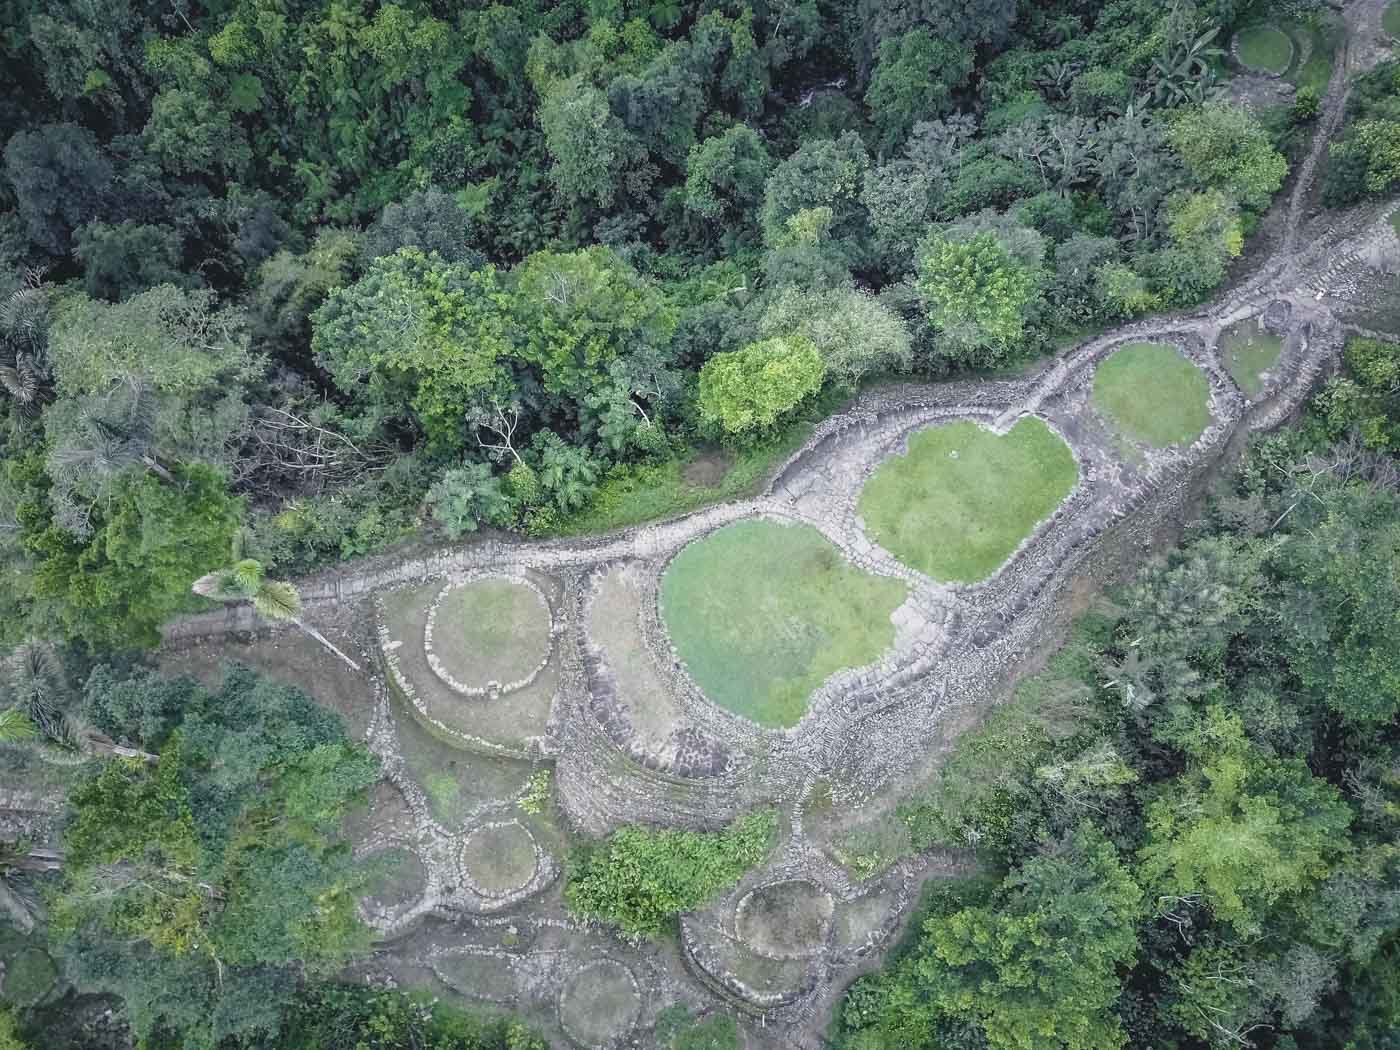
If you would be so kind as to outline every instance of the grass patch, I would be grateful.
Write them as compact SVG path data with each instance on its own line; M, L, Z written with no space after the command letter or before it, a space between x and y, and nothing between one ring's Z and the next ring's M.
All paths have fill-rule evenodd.
M1264 330L1252 320L1246 320L1223 332L1220 341L1220 352L1227 369L1242 391L1250 398L1256 398L1263 390L1262 374L1276 363L1282 351L1283 339Z
M363 894L370 900L384 907L396 907L415 899L422 893L425 883L425 873L422 863L414 853L405 849L392 847L365 857L365 863L371 868L372 874Z
M471 833L463 844L462 856L464 865L473 883L486 892L492 894L503 894L517 890L526 884L535 873L537 862L533 840L524 827L517 823L512 822L485 826Z
M661 606L673 643L696 681L714 702L765 727L789 727L802 718L809 694L833 672L870 663L893 644L895 631L889 615L904 601L908 589L902 581L871 576L846 563L840 552L813 528L753 520L732 524L686 547L673 560L661 580Z
M1382 26L1385 32L1393 37L1400 38L1400 2L1393 2L1386 7L1382 16Z
M1273 26L1263 25L1246 29L1237 34L1237 54L1241 63L1250 69L1281 76L1287 71L1291 63L1294 49L1293 44L1288 35Z
M505 579L485 579L452 589L439 606L434 628L434 646L437 656L455 680L473 688L483 688L490 682L510 683L526 677L547 653L550 639L550 615L539 596L527 586Z
M58 975L57 967L38 937L28 938L9 927L0 927L0 962L3 966L3 983L0 987L0 1003L27 1008L39 1002L52 990Z
M870 536L903 562L938 580L969 583L989 577L1033 530L1072 490L1079 471L1069 447L1042 420L1023 418L1003 437L971 422L955 422L926 429L910 437L908 454L894 457L874 474L860 495L859 510Z
M1124 346L1100 364L1094 377L1093 396L1095 405L1126 437L1159 448L1192 443L1210 423L1208 382L1204 373L1173 347L1165 344L1136 343Z
M1293 23L1288 26L1289 33L1297 40L1301 41L1306 37L1311 41L1311 49L1307 60L1293 70L1288 79L1300 90L1309 89L1321 94L1325 91L1331 75L1334 56L1342 31L1336 18L1314 24Z

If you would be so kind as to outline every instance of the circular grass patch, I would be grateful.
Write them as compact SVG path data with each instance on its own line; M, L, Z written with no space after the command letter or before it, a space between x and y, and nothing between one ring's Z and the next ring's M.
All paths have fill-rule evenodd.
M537 860L534 838L522 824L513 821L486 825L471 832L464 841L462 849L462 862L469 881L480 892L489 896L503 896L523 889L536 874Z
M762 955L779 959L805 958L817 954L824 946L834 910L832 897L819 887L804 880L791 880L761 887L749 893L741 900L736 913L736 933L752 949Z
M1263 390L1263 374L1277 362L1283 348L1283 339L1262 328L1251 318L1232 326L1221 334L1219 345L1221 358L1230 374L1242 391L1250 398L1256 398Z
M890 615L908 596L903 581L870 575L854 567L814 527L751 519L726 526L685 547L668 565L661 582L661 608L672 642L695 681L712 701L767 728L794 726L805 712L808 697L831 673L871 663L892 645L896 634Z
M489 578L464 584L449 591L439 603L432 627L432 648L451 679L471 689L485 689L492 683L513 683L528 678L549 654L551 615L542 597L533 588L509 579Z
M1382 26L1385 32L1392 37L1400 39L1400 0L1396 1L1386 7L1382 15Z
M1128 438L1159 448L1190 444L1210 425L1209 386L1205 374L1174 347L1162 344L1137 343L1124 346L1100 364L1093 379L1093 403L1118 431Z
M1236 35L1236 53L1241 63L1249 70L1281 76L1287 71L1292 61L1294 46L1290 36L1273 26L1260 25L1243 30Z
M581 1047L591 1048L608 1046L622 1039L632 1030L641 1011L642 1001L635 979L626 967L612 960L604 959L588 966L573 975L561 991L558 1006L560 1024L568 1036Z
M870 537L906 564L939 581L970 583L985 579L999 568L1027 535L1065 499L1076 483L1079 469L1069 447L1043 421L1032 417L1019 420L1006 435L998 435L972 422L962 421L930 427L909 437L907 454L893 457L876 471L860 494L859 511Z
M419 857L410 850L394 847L368 854L364 862L372 867L372 875L365 891L364 902L373 911L392 911L417 899L422 895L426 882L426 871Z

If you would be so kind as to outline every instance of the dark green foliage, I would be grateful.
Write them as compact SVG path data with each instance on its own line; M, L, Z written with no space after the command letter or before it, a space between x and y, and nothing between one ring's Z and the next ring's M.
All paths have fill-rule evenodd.
M1400 876L1393 853L1400 786L1395 697L1397 517L1394 465L1355 443L1317 444L1328 428L1316 417L1301 434L1265 440L1216 499L1208 518L1183 548L1149 567L1103 611L1083 620L1073 642L961 743L928 790L900 807L914 846L967 845L1011 872L1001 891L973 905L935 909L908 955L852 987L843 1008L841 1045L852 1048L943 1046L1217 1046L1247 1035L1261 1046L1339 1048L1386 1045L1375 1035L1397 1016L1388 947L1400 930ZM1040 924L1052 914L1101 923L1118 909L1119 924L1052 934ZM1352 355L1363 376L1387 355L1374 344ZM1377 416L1357 415L1369 432L1389 423L1389 405L1375 402ZM1052 953L1073 944L1087 953L1067 966ZM1335 428L1346 420L1326 395L1318 402Z
M452 1006L390 990L370 991L358 986L329 983L306 988L298 997L275 1041L255 1044L268 1050L437 1050L546 1050L545 1042L519 1022L463 1011Z
M635 937L657 937L679 913L695 909L732 884L764 858L773 846L777 823L776 812L762 811L746 815L721 832L699 832L626 826L600 842L580 848L572 858L565 894L569 908L581 916L604 920Z
M187 678L167 683L146 673L125 681L101 668L88 680L86 706L106 729L161 749L157 764L115 759L98 769L71 794L63 885L52 902L52 925L76 960L72 976L81 989L114 992L131 1004L130 1022L143 1039L162 1032L182 1034L186 1047L211 1046L222 1036L275 1032L300 973L331 973L368 946L370 936L353 909L369 875L351 856L339 828L347 810L379 776L378 759L347 741L339 718L295 689L260 677L247 668L229 666L221 689L211 693Z

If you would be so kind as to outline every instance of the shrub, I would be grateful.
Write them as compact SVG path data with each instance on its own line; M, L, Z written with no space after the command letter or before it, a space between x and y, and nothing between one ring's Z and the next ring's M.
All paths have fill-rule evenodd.
M675 916L699 907L763 860L773 845L777 826L776 812L765 810L745 815L723 831L707 833L673 829L654 830L636 826L623 827L601 842L575 851L565 895L569 909L578 915L608 921L634 937L656 937Z

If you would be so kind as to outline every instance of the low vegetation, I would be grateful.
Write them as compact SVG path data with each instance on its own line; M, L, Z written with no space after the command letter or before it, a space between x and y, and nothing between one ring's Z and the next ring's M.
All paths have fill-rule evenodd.
M1228 371L1245 395L1252 398L1258 396L1264 388L1263 374L1274 366L1282 352L1283 339L1263 329L1250 319L1222 333L1219 345L1220 354Z
M1175 348L1165 344L1128 344L1100 363L1094 378L1093 403L1120 433L1128 438L1160 448L1191 444L1210 424L1208 383L1204 374Z
M973 422L958 422L929 428L911 436L907 454L892 458L874 474L861 493L859 511L871 538L910 566L938 580L972 584L991 575L1046 516L1072 491L1078 476L1078 465L1066 443L1038 418L1021 419L1003 436Z
M784 727L796 724L804 714L809 694L832 673L872 662L894 643L894 628L889 616L904 599L908 590L902 581L868 575L847 562L841 552L811 527L752 520L729 525L684 548L669 564L661 581L661 606L671 641L692 676L712 701L763 726Z
M769 810L745 815L723 831L710 832L624 827L600 842L580 847L571 859L565 895L570 910L582 917L604 920L632 937L657 937L683 912L694 910L731 885L766 857L775 843L778 814Z
M1281 76L1288 71L1292 61L1294 46L1289 36L1281 30L1269 25L1260 25L1242 31L1236 35L1236 47L1239 60L1249 69Z

